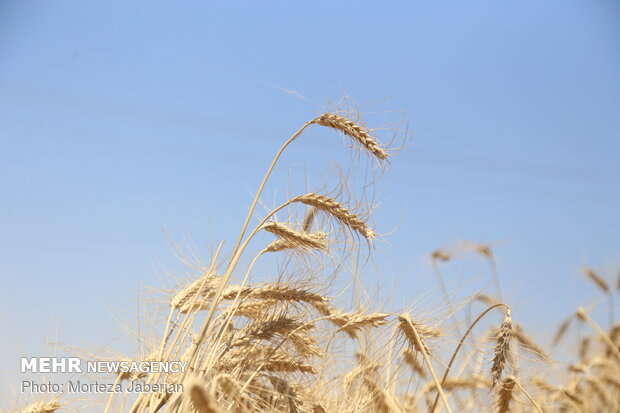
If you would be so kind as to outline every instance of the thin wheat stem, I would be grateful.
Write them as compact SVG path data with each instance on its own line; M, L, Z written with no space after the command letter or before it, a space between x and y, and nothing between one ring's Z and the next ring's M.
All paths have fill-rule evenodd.
M466 338L473 329L481 319L492 310L500 306L504 307L509 310L510 308L509 306L503 303L499 303L490 307L483 311L469 327L459 342L447 366L441 381L442 385L446 381L451 368L460 350L464 343ZM437 395L430 411L434 412L437 405L439 395Z
M532 397L523 387L519 381L520 380L515 380L515 383L518 388L528 399L534 407L539 413L543 413L542 409L541 408Z

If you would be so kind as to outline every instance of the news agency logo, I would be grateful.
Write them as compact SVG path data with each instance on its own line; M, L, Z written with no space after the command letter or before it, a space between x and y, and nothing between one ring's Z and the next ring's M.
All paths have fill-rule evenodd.
M188 362L174 361L129 361L125 360L119 361L88 361L84 364L81 359L77 357L21 357L21 372L24 373L125 373L184 373L187 366Z
M34 373L82 373L83 371L81 367L81 359L76 357L21 357L21 372L25 373L29 372Z
M188 362L172 361L161 362L153 361L83 361L77 357L20 357L21 373L112 373L116 374L125 373L184 373ZM23 380L21 384L21 393L28 392L34 394L80 393L84 394L103 393L142 393L146 392L153 393L164 393L168 394L183 393L183 384L171 382L155 383L147 383L139 381L131 381L126 388L117 382L111 383L94 382L75 380L70 380L65 383L54 383L50 381L39 383L32 380Z

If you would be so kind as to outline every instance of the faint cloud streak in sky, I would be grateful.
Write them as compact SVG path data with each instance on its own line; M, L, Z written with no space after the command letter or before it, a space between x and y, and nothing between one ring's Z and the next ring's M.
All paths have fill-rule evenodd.
M288 89L275 85L265 81L261 80L262 83L270 87L283 92L294 96L299 98L303 100L307 100L307 97L303 96L302 94L295 90Z

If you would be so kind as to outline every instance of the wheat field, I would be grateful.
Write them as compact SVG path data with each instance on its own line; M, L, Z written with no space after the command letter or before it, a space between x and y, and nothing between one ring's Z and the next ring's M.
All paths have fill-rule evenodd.
M163 295L164 304L152 309L164 320L155 329L143 354L133 354L132 360L188 362L188 369L181 373L159 373L129 374L119 371L114 384L133 384L151 389L136 393L110 394L100 407L103 412L161 413L272 412L344 413L363 412L405 413L422 412L620 412L620 324L613 321L613 302L620 288L601 277L595 269L583 268L583 281L599 288L603 305L610 306L610 320L595 320L589 308L579 307L556 330L554 344L565 342L580 324L582 339L569 358L571 362L555 360L553 349L538 345L519 321L519 317L501 297L498 278L494 280L498 288L455 301L439 270L441 264L459 258L450 251L438 249L429 256L438 274L438 302L432 307L413 304L394 313L363 299L364 291L348 268L363 265L372 255L377 241L384 237L371 223L381 222L380 207L371 221L374 206L363 193L349 192L344 186L297 194L264 214L257 213L265 187L283 152L311 127L335 130L350 144L353 159L365 157L374 174L389 174L389 162L398 162L398 151L380 141L358 116L335 111L309 120L276 151L238 233L231 234L233 243L217 245L205 265L196 265L195 276L177 284ZM62 393L14 410L23 413L79 411ZM257 262L275 255L280 263L270 280L257 282L253 270ZM494 250L484 245L466 246L495 267ZM256 247L258 235L272 237L270 242ZM411 291L411 303L420 299ZM373 181L364 189L370 192Z

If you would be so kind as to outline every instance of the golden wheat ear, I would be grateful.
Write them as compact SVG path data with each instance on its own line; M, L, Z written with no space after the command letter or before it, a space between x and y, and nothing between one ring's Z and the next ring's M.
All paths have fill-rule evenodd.
M284 249L302 248L309 249L326 250L328 246L323 233L319 233L313 234L296 230L284 224L273 221L271 221L264 224L262 228L266 231L272 233L281 239L269 245L266 250L270 252L278 251Z
M510 309L507 309L506 314L496 337L496 343L493 362L491 369L492 384L491 388L494 388L501 379L502 374L505 367L506 361L509 357L510 345L513 330L512 325L511 313Z
M314 193L310 193L293 198L289 201L290 203L299 202L315 208L331 215L342 223L363 236L370 241L375 238L375 234L373 230L357 215L353 213L343 206L336 200L327 196Z
M324 318L339 327L337 332L345 332L352 338L357 338L358 331L365 329L375 328L385 324L389 314L380 312L366 313L359 311L349 313L337 313Z
M387 153L370 134L368 128L362 126L344 117L334 114L326 113L317 118L312 122L317 124L339 130L357 142L366 150L380 161L387 159L388 155Z

